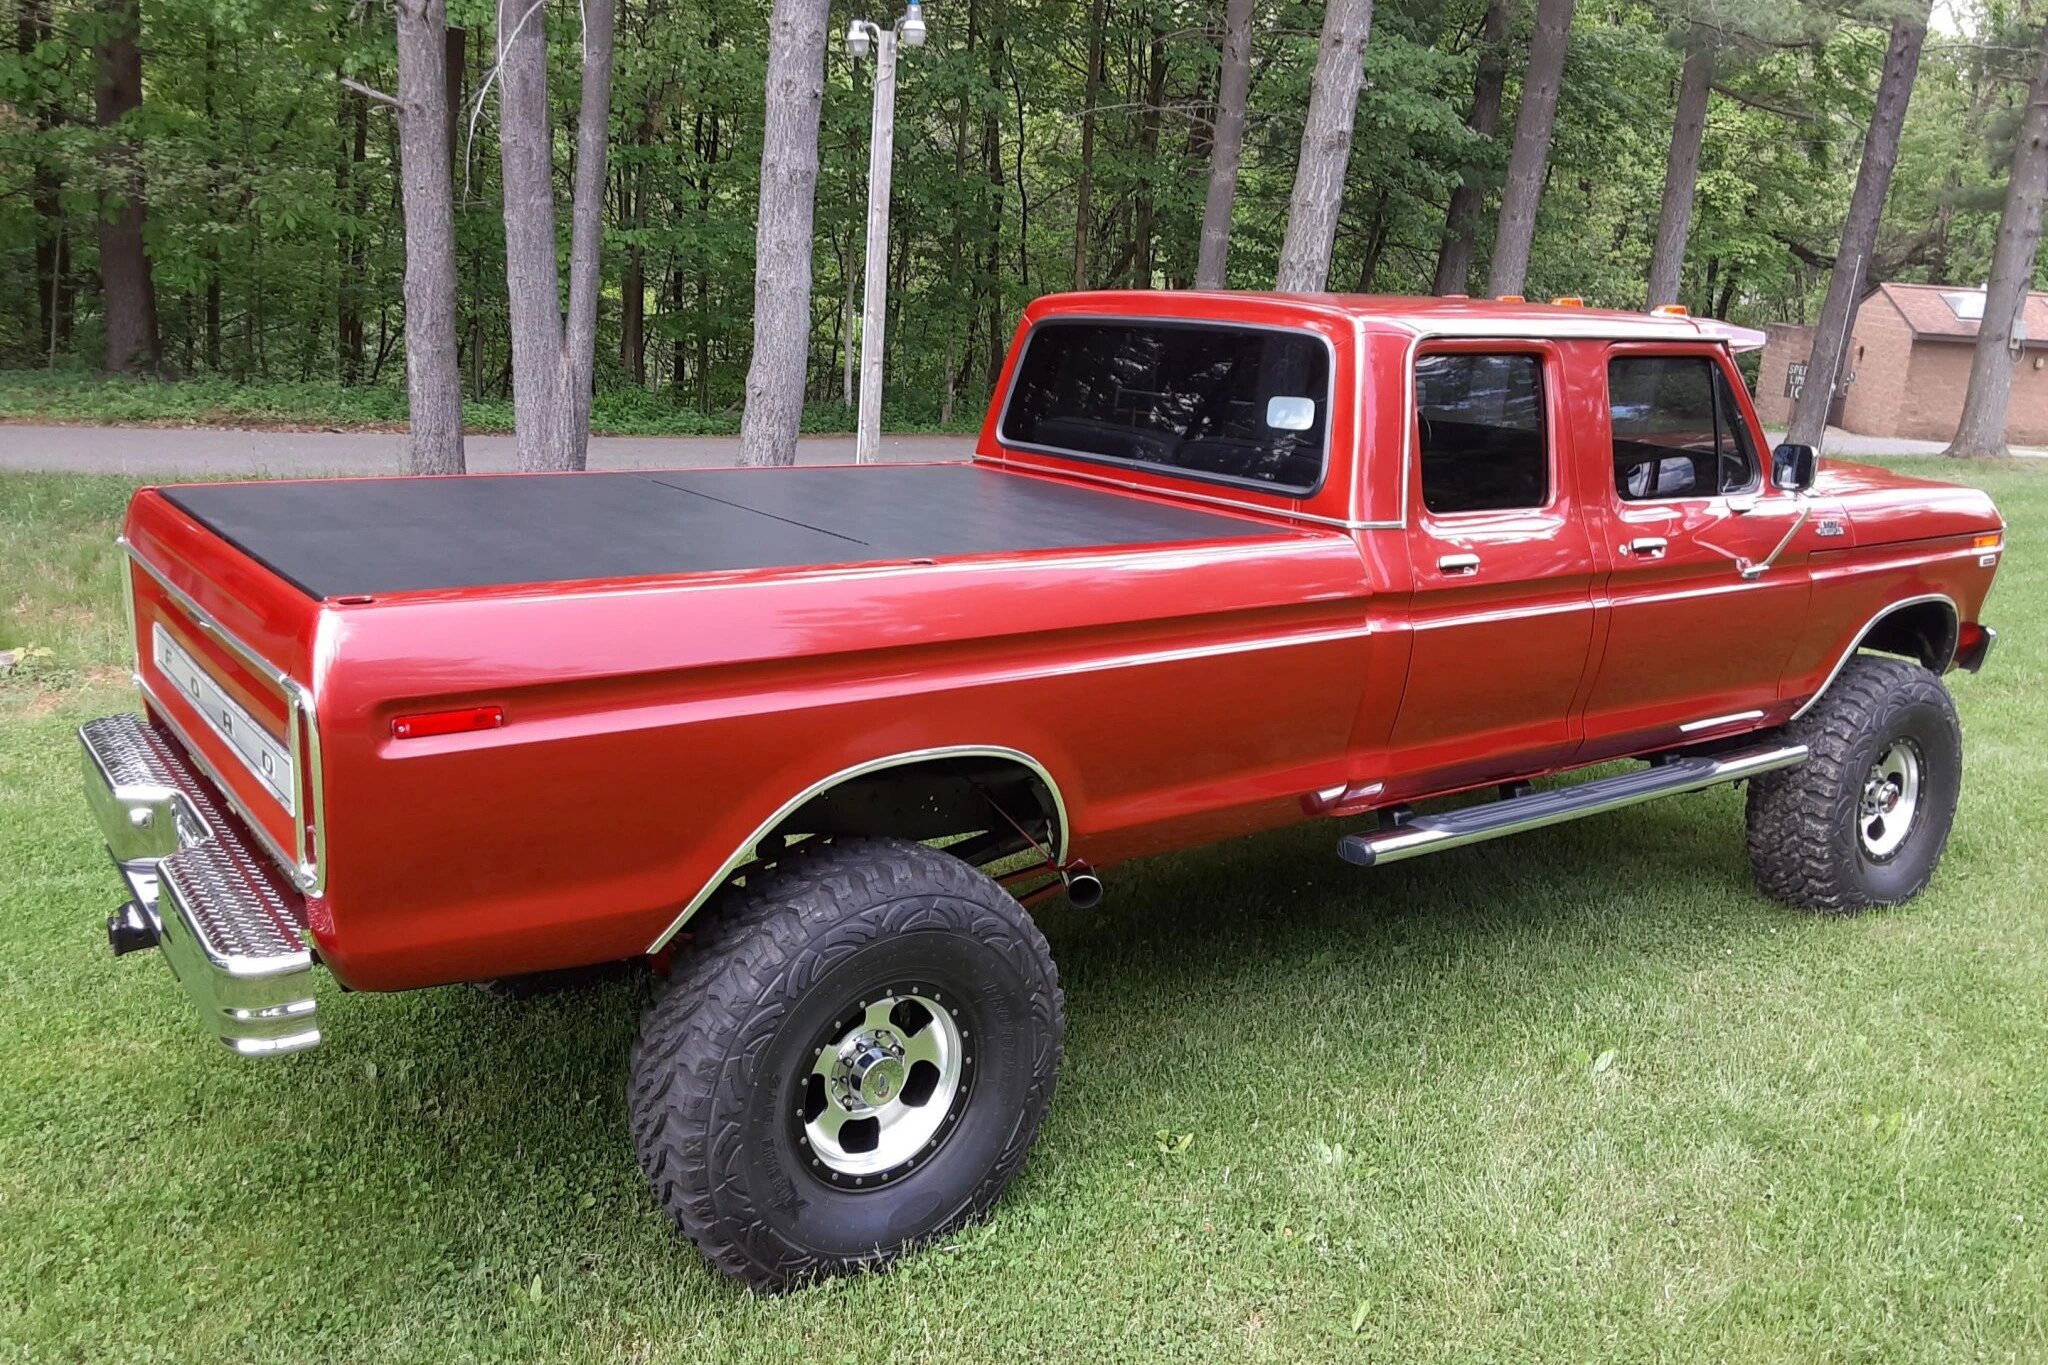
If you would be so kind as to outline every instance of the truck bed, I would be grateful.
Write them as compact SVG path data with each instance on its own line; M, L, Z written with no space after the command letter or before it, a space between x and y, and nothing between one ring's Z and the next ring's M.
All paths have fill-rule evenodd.
M161 491L177 507L315 599L445 589L1255 537L1275 534L1272 524L963 464L694 470L420 479L395 478L176 486Z

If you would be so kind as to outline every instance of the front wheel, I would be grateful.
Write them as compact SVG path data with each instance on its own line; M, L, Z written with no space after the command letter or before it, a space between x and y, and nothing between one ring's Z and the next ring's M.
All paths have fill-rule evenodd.
M639 1158L660 1202L712 1263L756 1288L775 1290L887 1261L975 1220L993 1204L1025 1159L1051 1100L1061 1051L1063 1000L1045 942L1021 906L983 873L929 847L895 839L859 839L799 851L717 908L645 1017L633 1057L629 1108Z
M1962 736L1952 699L1939 679L1927 669L1894 659L1860 655L1851 661L1814 708L1786 729L1786 737L1809 745L1806 764L1757 777L1750 785L1747 803L1747 845L1756 882L1768 895L1801 909L1833 915L1906 902L1926 887L1940 862L1953 822L1962 776Z

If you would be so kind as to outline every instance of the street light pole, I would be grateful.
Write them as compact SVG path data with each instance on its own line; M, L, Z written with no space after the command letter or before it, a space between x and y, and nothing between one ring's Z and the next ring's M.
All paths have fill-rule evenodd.
M875 56L863 312L860 342L860 379L855 462L872 463L878 458L881 415L889 221L893 158L894 97L899 43L921 48L927 35L920 4L913 0L903 18L888 29L864 20L854 20L847 31L847 46L856 60L866 57L872 47Z

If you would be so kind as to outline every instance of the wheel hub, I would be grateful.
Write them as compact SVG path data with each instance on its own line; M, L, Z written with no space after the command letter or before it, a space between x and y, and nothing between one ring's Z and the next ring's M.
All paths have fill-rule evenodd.
M1919 809L1924 761L1917 745L1911 739L1899 738L1881 753L1866 776L1859 804L1858 832L1863 851L1874 860L1886 860L1895 854L1911 832Z
M957 1121L964 1104L973 1061L967 1033L941 992L926 986L904 986L856 1002L818 1043L796 1112L798 1144L806 1150L815 1175L844 1188L873 1188L903 1177L927 1160Z
M828 1084L833 1087L844 1106L854 1111L879 1108L901 1093L906 1075L902 1042L889 1029L870 1032L858 1032L838 1050L839 1066Z

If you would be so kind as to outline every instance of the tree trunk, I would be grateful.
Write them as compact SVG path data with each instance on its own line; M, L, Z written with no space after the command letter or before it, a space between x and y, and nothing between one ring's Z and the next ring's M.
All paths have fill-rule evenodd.
M161 366L161 350L151 263L143 241L146 216L143 175L134 143L112 135L102 149L109 184L115 188L102 199L98 233L106 341L106 369L118 373L157 373ZM104 0L105 37L96 47L97 77L95 91L96 122L102 130L111 129L141 104L140 0Z
M336 208L343 217L336 256L339 278L336 294L337 356L340 383L346 388L362 383L366 356L363 311L366 289L367 182L363 172L367 144L368 98L341 86L337 114L341 139L335 166Z
M2015 144L2011 171L1959 426L1945 453L1955 456L1995 457L2007 454L2006 425L2011 395L2015 323L2022 317L2031 284L2041 234L2044 197L2048 197L2048 24L2044 24L2038 39L2037 63Z
M1106 0L1091 0L1087 65L1084 86L1079 178L1077 183L1073 286L1077 290L1088 288L1088 263L1093 225L1093 183L1098 104L1104 79Z
M1546 176L1548 149L1553 131L1575 0L1539 0L1514 144L1507 173L1489 275L1488 294L1497 296L1523 293L1539 205Z
M1647 304L1652 307L1677 302L1691 223L1715 57L1713 42L1707 33L1696 31L1689 34L1679 87L1658 228L1649 277Z
M1287 292L1319 292L1325 287L1340 213L1373 10L1373 0L1328 0L1276 279L1276 289Z
M1195 287L1219 290L1224 287L1242 150L1250 75L1251 25L1257 0L1227 0L1218 91L1214 121L1207 192L1201 228Z
M62 194L64 180L53 158L48 156L49 134L62 120L62 109L54 100L38 104L35 123L36 146L30 196L35 217L34 281L37 298L38 344L54 360L61 340L68 342L68 311L66 294L67 254ZM40 43L54 36L49 0L19 0L16 35L17 54L25 60L33 57Z
M1134 288L1149 289L1154 285L1156 199L1160 129L1167 74L1166 38L1163 31L1154 26L1149 44L1145 103L1140 117L1139 160L1145 171L1139 190L1134 229L1134 254L1131 283ZM1020 207L1019 249L1028 238L1028 222L1022 219ZM1028 290L1028 279L1023 279L1020 267L1020 280ZM1020 206L1024 203L1020 176ZM1022 131L1020 127L1020 154L1022 149Z
M1469 288L1477 225L1486 192L1486 177L1478 167L1468 165L1452 194L1431 291L1437 295L1464 294ZM1507 73L1506 42L1519 0L1490 0L1482 21L1472 103L1466 125L1478 140L1490 142L1497 130Z
M463 161L462 150L463 125L461 113L464 104L467 67L467 31L464 27L445 27L443 39L443 99L446 127L444 144L448 151L452 174L459 179Z
M811 318L812 247L824 57L829 21L828 0L774 0L771 20L756 248L753 352L745 385L739 461L752 465L793 465L803 412Z
M501 166L517 465L520 470L564 469L564 399L561 368L563 340L559 287L544 0L498 0L498 30Z
M1001 158L1001 124L992 101L983 107L982 147L989 209L984 223L987 231L984 281L986 286L986 321L985 390L992 395L998 386L1005 352L1002 330L1002 208L1006 179ZM996 26L991 38L987 68L990 88L999 88L1007 47L1005 30Z
M1894 21L1860 164L1827 294L1816 327L1805 381L1789 422L1787 441L1817 447L1822 443L1853 321L1868 269L1899 148L1901 133L1925 37L1927 12L1924 3L1910 16Z
M411 438L405 465L407 473L464 473L461 384L457 341L456 252L448 111L452 95L444 61L445 0L397 0L397 93L405 248L404 323Z
M583 53L571 216L568 304L557 389L563 400L558 467L579 470L586 468L594 385L594 355L602 277L601 265L617 0L581 0Z

